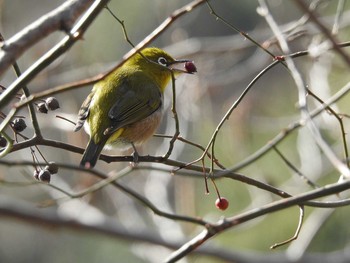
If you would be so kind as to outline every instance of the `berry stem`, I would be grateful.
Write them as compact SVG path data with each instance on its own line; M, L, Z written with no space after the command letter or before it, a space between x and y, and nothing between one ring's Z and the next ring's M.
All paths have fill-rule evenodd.
M213 180L212 175L209 176L209 177L211 180L213 184L213 185L218 197L220 200L221 202L221 198L218 187L217 186L214 179Z

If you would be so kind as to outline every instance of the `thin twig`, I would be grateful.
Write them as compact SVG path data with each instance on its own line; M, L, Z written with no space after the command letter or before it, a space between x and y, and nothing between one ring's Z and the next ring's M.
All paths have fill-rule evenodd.
M333 34L331 35L336 35L338 33L340 25L341 20L344 13L345 5L345 1L343 0L338 0L338 3L336 13L334 20L334 21L331 33Z
M315 188L319 187L313 182L298 169L280 152L276 146L273 146L273 148L275 151L281 158L286 164L289 168L293 170L296 174L305 180L307 184L308 184L314 188Z
M295 234L290 238L284 241L280 242L277 243L271 246L270 249L275 249L279 247L287 244L297 239L301 230L303 224L304 214L304 206L300 205L302 206L299 206L299 219L297 228Z
M347 64L350 68L350 57L343 49L339 48L338 43L339 42L337 39L329 30L318 18L317 13L316 15L315 11L309 9L307 5L301 0L294 0L295 2L300 8L304 12L309 14L310 18L318 27L325 36L332 44L332 45L335 50L342 58Z
M215 140L221 128L228 119L236 107L237 107L253 86L263 75L280 62L276 60L266 67L261 71L259 73L248 85L240 95L238 99L232 104L230 108L225 114L215 129L205 149L205 150L199 158L194 160L190 162L186 165L191 165L200 161L205 157L210 148L210 147L214 147Z
M333 164L334 168L338 170L341 176L350 177L350 171L348 167L338 158L331 148L325 141L322 136L318 128L314 122L310 113L308 109L306 98L306 86L302 77L294 62L291 58L287 57L285 60L295 83L298 91L298 102L301 115L304 120L305 124L308 128L312 134L314 139L317 144L327 157L332 164ZM265 10L264 17L275 35L284 53L289 53L289 49L288 44L279 28L279 27L269 11L268 6L265 0L259 0L261 8ZM335 42L335 50L340 49Z
M215 224L207 225L207 228L200 233L174 252L167 258L166 262L175 262L184 257L205 243L209 239L218 234L226 230L242 224L260 216L268 214L297 205L303 205L305 202L319 198L339 193L346 190L350 189L350 180L345 180L342 182L328 185L324 187L320 188L288 198L273 202L255 209L250 210L233 217L223 219Z
M285 139L289 135L295 130L303 126L301 119L290 124L272 139L268 141L268 143L262 147L242 161L229 168L228 171L238 171L242 169L248 165L262 157L272 149L272 147L277 145ZM326 101L324 105L322 105L314 110L310 114L312 119L322 113L326 108L326 106L330 105L336 102L341 99L350 92L350 82L343 87L334 95ZM221 173L225 175L225 171Z
M29 113L30 117L33 127L35 136L39 137L43 137L42 136L38 121L34 107L32 103L29 103L28 106ZM20 77L22 73L16 61L13 63L13 67L17 77ZM30 93L28 88L25 84L22 89L25 96L27 99L30 95ZM4 39L1 33L0 34L0 40L3 41L4 41Z
M330 112L337 120L338 121L340 126L342 139L344 152L346 163L349 168L350 168L349 156L348 149L347 145L346 134L342 118L329 106L325 104L323 100L320 98L314 93L309 89L308 90L308 94L309 94L317 100L321 104L326 106L326 110Z
M175 123L175 130L174 134L169 143L169 147L167 152L163 155L164 160L167 160L170 156L174 147L174 144L178 137L180 133L180 126L178 117L176 109L176 94L175 81L175 77L173 71L171 71L172 87L172 104L171 109Z
M160 216L174 220L192 223L199 225L205 226L209 224L208 222L199 218L195 218L191 217L168 213L163 211L159 209L143 196L138 192L131 189L123 185L116 181L114 177L110 181L108 175L95 169L87 169L83 167L75 165L71 165L64 163L56 163L57 166L61 168L68 169L74 171L85 172L92 175L102 179L103 180L108 180L109 183L123 192L137 200L144 205L150 209L151 211ZM32 165L35 163L28 161L20 161L20 162L0 160L0 164L5 165L10 167L13 166L21 166ZM37 162L36 165L46 165L46 163ZM102 187L106 186L102 181ZM74 197L74 194L68 194L73 197ZM129 172L126 168L125 172ZM90 192L87 189L86 193ZM101 185L99 183L96 187ZM93 191L95 188L93 185Z
M211 11L209 12L219 20L232 29L241 35L245 38L252 42L254 45L258 47L264 51L273 58L275 58L275 55L259 43L256 41L246 33L243 31L237 28L237 27L230 23L225 19L221 16L217 14L217 13L212 7L208 0L206 0L207 5Z

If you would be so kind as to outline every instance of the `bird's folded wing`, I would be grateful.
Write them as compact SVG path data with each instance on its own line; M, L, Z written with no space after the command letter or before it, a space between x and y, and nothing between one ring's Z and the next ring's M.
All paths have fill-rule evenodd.
M162 103L162 95L159 89L155 84L151 83L148 84L143 82L141 86L133 86L133 89L125 87L120 87L119 91L123 91L123 96L117 96L116 101L109 111L107 116L112 120L112 125L105 130L103 134L107 135L112 133L118 129L125 126L139 121L149 116L160 108Z

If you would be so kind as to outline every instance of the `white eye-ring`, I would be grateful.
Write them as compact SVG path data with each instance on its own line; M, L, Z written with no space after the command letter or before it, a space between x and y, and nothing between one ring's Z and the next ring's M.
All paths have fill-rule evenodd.
M163 66L167 66L167 62L168 63L166 59L163 57L159 57L158 59L158 63Z

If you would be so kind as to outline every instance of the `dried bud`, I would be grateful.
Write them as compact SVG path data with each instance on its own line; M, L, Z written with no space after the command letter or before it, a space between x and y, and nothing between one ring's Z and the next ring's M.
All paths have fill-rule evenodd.
M49 162L49 164L45 166L45 170L49 171L51 174L57 174L59 168L55 162Z
M39 177L38 175L39 180L43 182L50 183L51 175L51 173L47 170L41 170L39 173Z
M7 140L2 136L0 136L0 147L6 147L7 143Z
M45 113L45 115L48 111L48 109L46 103L42 102L37 105L37 110L41 113Z
M24 120L25 119L20 118L16 118L13 122L13 129L17 132L22 132L27 126Z
M54 110L58 109L59 108L60 108L58 100L54 97L50 97L46 99L45 102L46 104L48 109L53 111Z
M195 65L192 61L187 61L189 62L185 62L184 66L185 68L188 73L192 73L197 72L197 69Z

